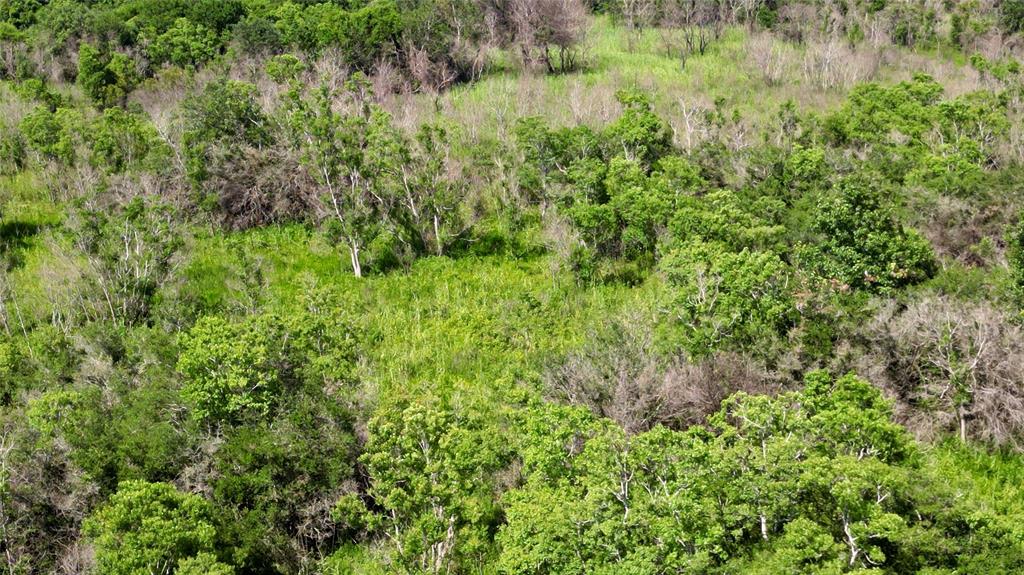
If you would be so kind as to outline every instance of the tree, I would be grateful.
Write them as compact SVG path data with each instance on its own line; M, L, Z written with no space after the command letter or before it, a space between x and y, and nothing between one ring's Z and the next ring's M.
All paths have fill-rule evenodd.
M92 514L85 522L83 530L96 546L96 565L102 575L169 575L178 571L182 566L193 568L204 562L211 568L218 564L207 555L214 550L215 529L212 523L209 505L199 496L179 492L170 484L139 481L128 481L121 484L108 503ZM215 567L213 572L224 573L226 566Z
M92 100L103 107L125 104L128 95L140 80L134 64L128 57L120 53L104 53L86 42L79 45L78 74L78 83Z
M449 411L422 405L390 406L379 410L369 424L370 437L361 460L372 479L369 493L380 512L369 514L366 519L387 537L396 553L397 566L405 573L458 573L461 565L477 565L490 552L488 532L495 526L499 516L493 497L493 475L506 460L506 444L494 441L494 430L480 422L456 416Z
M103 111L102 116L93 122L87 136L91 152L91 162L98 167L103 167L112 173L121 173L146 166L151 153L155 156L166 148L155 128L139 116L119 108L109 108Z
M273 335L274 324L255 321L239 324L216 317L204 317L188 332L180 335L177 369L185 378L182 395L193 407L192 416L199 420L230 423L249 417L264 418L276 402L280 386L275 343Z
M232 80L218 80L207 85L201 93L191 96L183 103L184 127L182 138L188 175L196 184L201 184L217 165L236 157L246 148L260 149L272 142L268 119L256 99L257 91L253 84Z
M220 40L216 32L202 25L185 18L178 18L169 29L153 39L147 48L147 53L156 66L167 62L180 67L195 67L213 58L220 46Z
M99 289L101 300L95 313L123 326L130 326L147 322L158 292L173 270L173 261L184 240L177 227L174 212L168 205L137 197L123 206L84 205L70 221L69 230L77 248L85 256L89 266L90 278Z
M904 229L896 219L891 201L892 193L883 181L868 174L856 174L837 182L832 191L819 202L813 228L819 235L819 242L808 250L811 260L823 277L836 280L852 288L876 291L886 291L920 282L932 276L937 269L931 245L915 231Z
M446 245L461 231L462 221L460 212L461 202L467 191L467 184L455 170L457 169L452 153L450 136L443 127L435 125L422 125L418 131L414 140L407 152L399 152L398 156L406 158L400 162L401 174L395 179L401 182L399 206L407 211L407 218L416 236L421 250L430 250L429 246L433 244L432 251L437 255L443 255ZM399 141L398 146L406 147Z
M511 18L514 27L513 36L526 65L531 66L535 63L543 64L548 73L572 71L577 65L577 48L585 35L586 13L584 5L577 0L514 0L511 4ZM556 51L552 55L552 47Z
M885 386L899 400L906 425L922 438L931 439L949 433L957 436L965 443L971 439L1000 445L1019 445L1024 437L1024 421L1020 416L1024 398L1017 383L1024 378L1022 335L1020 329L1006 312L984 303L957 300L945 297L928 297L900 307L890 304L882 307L865 330L865 343L876 362L885 368L887 379Z
M344 113L334 110L336 92L325 84L304 97L299 83L293 82L290 92L289 127L297 145L301 147L304 163L322 188L321 200L329 234L340 239L348 248L353 275L362 277L361 251L384 229L388 212L388 199L381 195L385 175L396 173L401 160L402 147L387 113L369 101L369 88L363 75L357 73L345 83L349 110Z
M698 358L716 350L733 349L751 349L781 334L796 321L795 302L789 286L791 271L775 253L744 249L738 252L728 251L722 244L694 241L672 250L659 265L671 285L670 329L679 334L678 344Z
M1012 34L1017 32L1024 31L1024 0L1003 0L1000 5L1001 17L1001 21L1003 26L1006 31Z

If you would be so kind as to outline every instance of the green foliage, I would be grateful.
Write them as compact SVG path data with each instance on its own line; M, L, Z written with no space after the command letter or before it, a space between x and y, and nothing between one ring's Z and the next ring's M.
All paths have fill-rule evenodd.
M892 411L877 389L853 375L834 378L818 371L807 376L804 390L771 398L739 394L725 401L721 411L709 420L710 427L677 432L659 428L630 438L617 429L551 406L531 416L547 423L538 436L525 430L526 454L549 453L545 458L524 457L525 485L507 494L507 522L498 535L502 546L499 569L507 573L800 573L915 572L925 567L944 568L964 561L973 551L927 546L926 542L944 538L942 529L951 528L948 512L929 503L934 496L948 503L956 498L953 491L926 492L939 486L935 478L921 471L912 441L901 427L891 422ZM1008 540L988 539L981 526L971 531L1007 552L1015 547ZM911 500L928 509L928 517L909 512ZM541 460L558 462L556 467L540 464Z
M24 28L33 23L34 23L36 13L43 4L40 0L4 0L0 5L0 21L9 23L18 28Z
M126 55L119 53L105 53L86 43L79 45L78 72L78 83L89 97L97 104L106 107L124 104L128 95L140 81L134 62Z
M607 135L629 160L634 160L648 167L657 159L666 154L671 148L671 133L668 125L653 112L650 98L642 92L626 90L616 94L616 98L623 107L623 114L607 127Z
M719 349L752 348L784 333L796 320L795 304L789 284L792 271L773 253L744 249L736 252L717 242L690 241L666 254L659 266L671 285L669 314L670 345L684 347L692 356L701 357Z
M52 113L47 107L40 105L22 118L19 128L30 148L40 154L45 158L60 161L66 164L72 164L76 159L78 140L83 130L83 120L79 111L67 108L61 108Z
M182 67L196 67L214 57L218 51L220 40L216 32L200 24L195 23L185 18L178 18L170 28L152 40L147 49L147 53L154 64L170 63Z
M487 558L490 551L489 535L499 517L494 498L494 475L506 461L505 444L494 441L493 428L477 418L459 417L447 410L413 404L387 407L377 412L369 427L370 438L361 460L369 473L372 483L368 492L382 512L368 514L365 521L385 532L398 534L395 544L396 562L406 572L446 573L458 568L459 564L474 565Z
M865 175L853 175L838 182L830 194L824 197L819 204L814 223L815 231L820 235L817 243L808 249L810 261L825 278L838 281L851 288L884 291L918 283L932 276L936 269L935 257L928 242L915 231L904 229L895 218L894 207L889 199L892 193L881 180Z
M1014 289L1017 293L1018 297L1024 297L1024 215L1019 214L1017 223L1008 231L1007 238L1009 246L1008 259L1009 267Z
M185 128L182 139L188 174L195 184L201 183L208 177L211 164L235 156L246 146L257 147L267 144L272 140L266 116L256 100L256 88L252 84L231 80L220 80L207 85L202 92L191 97L183 103Z
M236 324L217 317L207 317L199 320L191 330L181 336L179 343L181 349L177 367L186 380L181 394L193 406L192 413L196 419L229 422L246 417L260 418L268 413L276 400L279 389L278 374L274 364L273 333L265 330L277 328L267 322L250 322L246 324Z
M1000 13L1002 25L1008 32L1012 33L1024 31L1024 1L1020 0L1004 0L1000 4Z
M77 248L87 259L91 273L88 277L98 291L97 298L101 299L99 314L116 323L129 326L147 322L160 288L172 270L172 259L184 242L169 205L138 197L123 206L105 207L87 206L75 213L68 230Z
M102 575L141 575L153 573L192 572L201 565L214 568L216 573L231 573L222 565L217 565L209 555L213 548L215 529L210 520L211 515L209 505L199 496L182 493L169 484L130 481L122 483L109 502L86 520L84 530L95 546L97 567Z
M104 167L112 173L119 173L158 164L153 160L166 156L167 150L156 129L143 118L119 108L108 108L90 127L88 135L91 154L90 160L93 165Z

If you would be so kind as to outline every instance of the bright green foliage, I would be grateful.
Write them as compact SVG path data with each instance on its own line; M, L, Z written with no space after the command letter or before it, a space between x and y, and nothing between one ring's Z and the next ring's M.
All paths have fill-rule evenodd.
M73 164L76 158L78 141L82 134L84 122L78 109L61 108L52 113L47 107L41 105L22 118L19 128L30 148L48 159L58 160L66 164Z
M215 532L208 503L198 496L179 492L170 484L129 481L121 484L109 502L87 519L84 530L95 546L98 571L101 575L149 575L155 573L174 573L181 566L194 569L203 564L215 568L217 573L231 573L205 556L213 550Z
M438 574L456 571L459 565L479 565L490 553L489 535L499 517L494 498L494 475L507 460L507 444L501 441L495 430L475 418L457 415L447 410L413 404L383 408L376 413L369 426L370 438L361 459L371 478L369 494L382 512L368 515L368 523L386 533L394 534L395 562L401 572Z
M390 0L374 0L350 11L345 10L337 4L328 2L311 4L296 3L289 1L283 3L274 11L275 25L282 41L306 51L315 53L332 46L340 48L345 55L348 63L361 70L369 71L390 46L396 43L402 31L402 21L395 3Z
M746 249L736 252L717 242L693 241L682 245L665 255L659 266L671 284L669 316L671 333L669 345L681 346L694 356L704 356L718 349L746 348L755 349L756 345L784 333L796 320L795 303L789 286L791 271L774 253Z
M152 40L147 49L148 54L154 64L158 65L166 62L182 67L195 67L213 58L219 48L220 40L214 31L200 24L196 24L186 18L178 18L169 29Z
M193 407L192 414L196 419L229 422L246 417L261 417L268 413L276 400L279 389L278 373L274 364L273 333L265 330L276 326L252 322L245 324L233 323L217 317L206 317L199 320L191 330L181 336L179 343L181 349L177 367L186 380L181 394Z
M902 82L892 87L884 87L878 84L866 84L853 88L842 110L829 117L827 127L833 138L841 142L865 144L885 141L895 132L915 142L921 142L934 120L934 111L942 96L943 88L929 76L919 74L911 81Z
M1004 103L997 95L990 92L969 93L952 100L941 100L943 89L932 77L919 74L913 80L890 87L868 84L854 88L843 108L826 120L826 131L836 143L870 147L880 171L895 181L901 181L909 174L912 181L943 193L967 195L976 189L981 168L991 158L993 141L1008 129Z
M915 231L905 229L898 223L890 198L891 190L879 179L863 175L854 175L844 179L819 203L814 224L815 230L819 235L817 243L809 249L810 257L824 278L836 280L852 288L885 291L920 282L932 276L936 269L936 262L929 243Z
M753 250L765 250L777 247L785 228L765 218L781 211L781 204L768 198L760 198L751 205L747 205L734 193L728 190L718 190L701 197L687 196L680 200L680 206L672 216L669 225L673 241L683 243L696 240L711 242L720 242L732 250L739 251L745 248Z
M524 486L507 494L506 524L498 535L503 548L499 568L506 574L661 573L901 573L952 566L965 560L955 549L929 548L924 542L943 535L947 519L941 508L925 518L906 505L917 496L955 499L954 493L917 491L935 480L918 470L913 442L901 427L891 422L891 409L876 388L851 374L837 379L818 371L808 376L804 390L771 398L739 394L727 400L705 428L676 432L660 428L632 437L561 408L547 407L532 415L547 423L540 434L523 433L530 447L524 448ZM1013 548L1007 540L986 539L1007 552ZM981 537L985 528L970 528ZM555 468L543 461L558 461Z
M174 571L175 575L234 575L235 571L231 566L218 561L215 555L208 553L200 553L195 556L183 559L179 561Z
M623 109L622 115L607 127L607 137L612 141L612 145L628 159L636 161L646 166L652 165L654 161L666 154L671 148L671 132L666 122L653 113L650 98L642 92L629 90L619 92L616 96Z
M393 126L389 113L369 101L370 91L365 76L357 73L346 82L345 91L340 94L325 85L308 94L302 94L298 83L291 86L288 127L293 139L302 151L302 161L321 188L320 200L327 215L325 225L327 233L339 243L348 247L353 274L362 277L363 249L386 236L391 196L397 185L392 181L396 176L402 179L402 192L404 196L408 182L403 178L407 149L403 137ZM351 110L343 114L335 110L334 99L339 95L348 98Z
M98 104L105 107L124 104L128 95L140 81L134 63L122 53L104 53L89 44L84 43L79 46L78 73L78 83L89 97Z

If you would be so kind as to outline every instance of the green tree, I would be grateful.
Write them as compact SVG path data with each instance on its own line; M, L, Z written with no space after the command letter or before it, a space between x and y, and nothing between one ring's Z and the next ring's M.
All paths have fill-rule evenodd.
M819 236L818 241L809 251L812 262L824 277L837 280L852 288L876 291L885 291L920 282L932 276L936 270L936 262L931 247L926 240L915 231L905 229L897 220L891 200L892 190L878 178L863 174L856 174L839 181L830 193L819 202L813 226Z
M796 320L795 302L790 287L791 270L775 253L744 249L738 252L730 251L721 244L695 241L686 243L667 254L659 265L671 286L670 333L679 335L680 341L670 343L681 346L694 356L704 356L718 349L751 348L784 333Z
M186 378L181 394L193 407L193 418L216 422L234 422L246 417L265 417L276 401L279 388L275 343L273 335L274 325L255 321L244 323L233 323L218 317L203 317L191 329L180 336L177 369Z
M126 111L120 108L107 108L98 119L92 122L87 136L91 153L90 161L94 165L104 168L112 173L121 173L151 165L150 154L156 155L166 148L156 129L140 116Z
M170 206L137 197L123 206L109 206L87 205L73 214L69 221L68 230L78 249L85 257L89 267L89 278L100 291L97 313L120 325L131 326L148 321L159 290L172 272L172 262L182 244L183 238Z
M170 63L182 67L195 67L213 58L216 54L220 45L220 39L215 31L184 18L178 18L169 29L153 39L147 48L147 52L154 64Z
M120 53L104 53L87 43L82 43L79 47L78 72L78 83L89 97L98 104L105 107L124 104L128 95L140 81L135 65L128 56Z
M218 80L207 85L202 92L189 97L183 104L184 126L182 138L188 175L196 185L204 182L211 171L211 165L225 162L238 155L246 148L260 148L272 142L272 135L266 115L257 101L257 91L255 85L233 80Z
M370 102L369 87L364 76L356 74L346 82L345 96L348 101L349 112L340 112L335 109L336 92L325 85L304 96L298 82L293 82L290 91L289 127L295 141L302 151L304 164L321 187L321 201L328 216L325 223L326 231L347 246L353 273L357 278L362 276L362 250L384 230L390 216L388 199L382 193L386 177L400 171L403 147L387 113Z
M397 555L397 563L404 573L450 573L460 570L459 565L479 565L490 553L490 534L499 517L494 496L494 475L506 460L505 446L494 434L494 429L483 422L456 416L449 411L417 404L390 406L379 410L369 424L370 437L361 460L372 479L368 493L381 511L367 515L368 522L388 537Z
M199 561L211 565L204 555L212 552L216 533L212 523L209 505L199 496L179 492L170 484L129 481L121 484L108 503L92 514L84 523L83 530L95 546L97 567L101 575L143 575L176 573L180 565L195 567ZM220 567L216 572L224 572L224 567Z

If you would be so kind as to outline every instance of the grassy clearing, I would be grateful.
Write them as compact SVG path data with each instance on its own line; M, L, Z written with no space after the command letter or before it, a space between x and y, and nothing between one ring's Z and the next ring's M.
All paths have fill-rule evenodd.
M283 226L197 241L196 256L185 268L186 289L212 313L236 296L242 283L236 273L239 253L262 268L269 307L287 307L295 304L311 285L327 286L341 295L346 307L366 329L369 354L367 368L369 379L382 398L424 394L436 397L466 394L502 397L520 382L535 383L545 362L581 344L589 332L641 291L614 285L580 289L565 272L554 272L548 256L514 259L501 256L449 258L439 257L420 259L407 271L359 279L351 277L345 256L324 243L320 236L299 226Z

